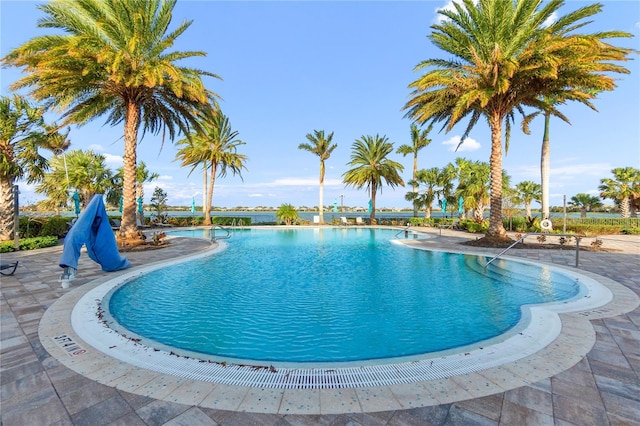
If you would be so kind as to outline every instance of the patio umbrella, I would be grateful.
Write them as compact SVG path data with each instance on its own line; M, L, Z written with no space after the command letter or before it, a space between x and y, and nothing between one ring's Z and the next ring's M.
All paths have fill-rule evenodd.
M192 197L191 209L191 213L195 213L196 209L195 208L195 199L196 198Z
M119 212L122 213L123 209L123 196L121 196L119 200Z
M74 205L76 217L77 216L80 214L80 198L78 193L77 190L73 193L72 197L74 201Z
M338 200L334 201L333 206L333 210L334 214L336 212L338 212L337 201Z
M368 203L368 212L371 213L373 209L372 204L372 200L370 199Z
M464 198L461 196L460 195L458 202L458 212L461 216L463 214L464 210Z
M143 202L142 197L138 197L137 201L138 207L138 211L139 213L143 213Z
M441 202L442 212L446 214L447 201L446 198L443 198Z

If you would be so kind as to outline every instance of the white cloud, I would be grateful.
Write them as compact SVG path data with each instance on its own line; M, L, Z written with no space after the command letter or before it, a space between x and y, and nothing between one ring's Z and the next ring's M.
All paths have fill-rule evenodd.
M543 22L543 27L547 27L551 25L555 22L557 21L557 13L553 12L552 15Z
M173 176L167 175L160 175L158 178L158 180L173 180Z
M458 148L459 143L460 145L461 136L457 135L441 143L444 145L448 145L450 146L448 150L453 152L457 151L458 152L466 152L475 151L481 148L481 145L475 140L471 138L467 138L462 145Z
M285 178L277 179L271 182L258 183L253 185L249 184L243 185L246 187L280 187L303 186L313 186L317 187L319 185L319 181L317 177L311 178L302 178L291 177ZM342 181L338 179L325 179L324 183L325 187L330 186L340 185L344 185Z
M123 165L123 160L122 156L115 155L107 153L101 153L105 158L105 162L110 166L114 167L115 168L122 167Z
M448 20L449 19L438 13L439 10L455 11L454 3L457 3L462 4L462 0L446 0L444 6L438 7L434 10L435 16L434 20L436 24L440 24L446 20ZM473 0L473 4L477 4L478 0Z
M89 145L88 149L92 150L96 152L104 152L104 148L102 145L98 144L92 144L90 145Z
M610 163L584 163L582 164L572 164L561 166L551 166L550 171L551 179L560 179L567 178L574 179L578 176L588 176L601 178L607 176L613 167ZM507 170L515 176L521 177L524 180L535 180L540 179L540 164L527 165Z
M454 1L453 0L449 0L447 1L446 1L444 6L440 7L437 7L434 12L435 12L435 23L440 24L448 18L447 18L437 12L440 10L443 10L454 11L454 4L453 6Z
M265 194L257 193L252 193L247 195L249 196L247 197L263 197L264 195Z

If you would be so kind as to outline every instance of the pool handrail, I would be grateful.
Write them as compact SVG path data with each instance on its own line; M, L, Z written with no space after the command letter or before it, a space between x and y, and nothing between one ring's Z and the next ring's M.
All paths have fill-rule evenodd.
M524 241L527 236L534 235L542 235L546 236L550 234L547 232L538 233L540 232L532 232L530 233L526 233L521 237L487 262L484 266L485 269L495 260L500 257L509 250L519 243ZM579 265L579 247L580 237L574 234L553 234L554 236L565 237L563 236L573 237L576 241L576 256L575 267L577 268Z
M225 228L220 225L215 225L211 227L211 240L215 242L218 239L227 239L231 237L231 233L229 229ZM226 234L221 236L216 237L215 231L216 229L220 229L226 232Z

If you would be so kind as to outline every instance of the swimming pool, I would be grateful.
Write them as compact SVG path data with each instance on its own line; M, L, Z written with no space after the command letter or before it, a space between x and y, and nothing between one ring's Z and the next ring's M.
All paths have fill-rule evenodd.
M498 336L516 325L521 318L521 305L553 302L575 297L582 290L574 278L543 266L503 260L485 270L480 257L462 254L413 250L391 241L405 236L396 230L368 228L309 228L278 230L254 229L236 232L225 250L212 256L149 272L115 288L106 299L111 314L124 330L145 337L152 346L157 343L193 353L216 356L225 359L310 363L343 362L405 357L459 347ZM202 230L169 234L195 236L202 235Z

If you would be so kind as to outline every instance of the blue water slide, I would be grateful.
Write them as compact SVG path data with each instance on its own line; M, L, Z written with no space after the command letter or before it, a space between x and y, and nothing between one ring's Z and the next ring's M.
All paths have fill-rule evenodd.
M96 194L89 203L68 232L64 240L63 251L59 263L59 267L77 269L82 246L86 245L87 251L90 258L101 265L103 271L109 272L124 269L130 266L130 262L119 253L115 237L109 221L103 199L102 194Z

